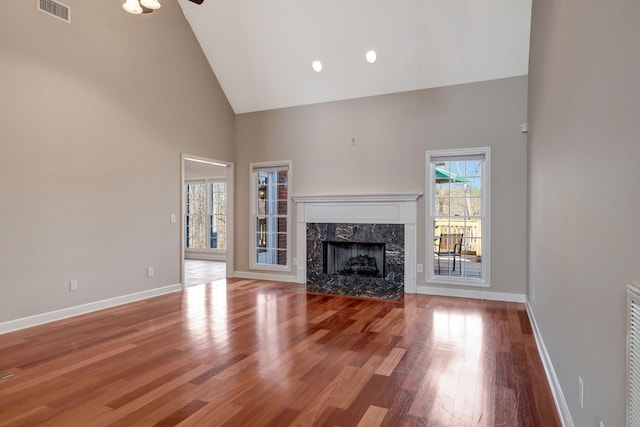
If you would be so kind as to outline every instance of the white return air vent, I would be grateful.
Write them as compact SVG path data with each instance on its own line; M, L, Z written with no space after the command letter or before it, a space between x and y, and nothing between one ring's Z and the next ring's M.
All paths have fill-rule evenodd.
M41 11L59 19L67 23L70 23L70 8L63 4L56 1L50 0L37 0L38 8Z
M627 427L640 427L640 289L629 284L627 293L628 297L628 315L627 338L627 380L628 384L627 397Z

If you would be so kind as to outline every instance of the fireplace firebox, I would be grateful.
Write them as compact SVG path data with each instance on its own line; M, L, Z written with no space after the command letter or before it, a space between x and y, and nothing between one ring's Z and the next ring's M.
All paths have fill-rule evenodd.
M343 242L329 241L323 241L323 273L330 275L353 275L367 277L374 277L381 278L385 277L385 245L380 243Z

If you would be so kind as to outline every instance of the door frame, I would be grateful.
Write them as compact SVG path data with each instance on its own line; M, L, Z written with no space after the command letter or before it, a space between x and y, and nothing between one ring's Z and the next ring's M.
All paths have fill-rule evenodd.
M227 205L226 224L227 228L226 269L226 277L230 278L234 277L235 266L234 257L234 180L234 163L202 156L185 153L181 153L180 201L180 278L183 290L185 287L185 227L186 203L185 180L185 160L189 159L226 167L227 193Z

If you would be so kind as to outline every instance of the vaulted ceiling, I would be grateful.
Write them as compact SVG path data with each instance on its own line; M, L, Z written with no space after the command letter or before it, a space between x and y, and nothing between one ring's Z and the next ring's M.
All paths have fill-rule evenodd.
M527 74L532 0L206 0L200 5L184 0L178 0L235 113L242 113L488 80ZM371 65L365 59L365 52L371 49L377 52L377 61ZM319 59L323 65L322 72L314 72L311 63Z

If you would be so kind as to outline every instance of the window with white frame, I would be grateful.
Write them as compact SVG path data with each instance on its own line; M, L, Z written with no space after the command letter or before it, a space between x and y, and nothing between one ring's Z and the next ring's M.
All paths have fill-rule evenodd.
M425 281L438 283L489 286L490 228L490 178L490 147L466 149L430 151L426 153L427 225L427 264L429 266Z
M290 270L290 205L289 198L291 181L291 161L271 163L251 163L251 195L252 199L251 236L251 268L273 270Z
M225 181L221 180L210 181L206 180L186 182L185 247L191 250L226 250L226 218L227 196L227 186Z

